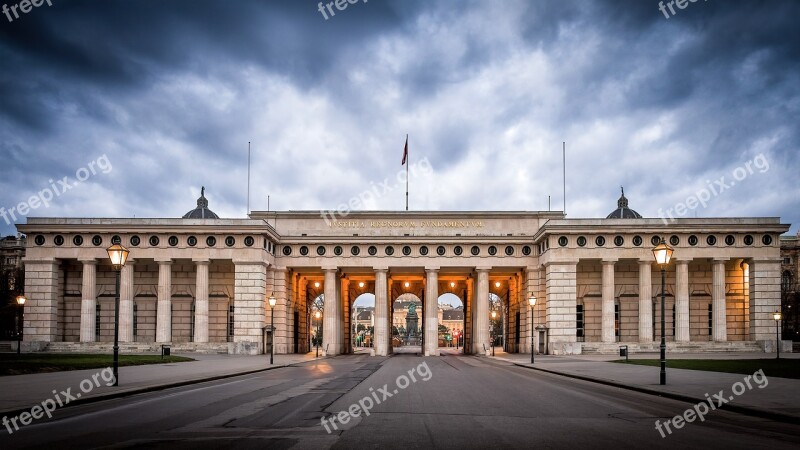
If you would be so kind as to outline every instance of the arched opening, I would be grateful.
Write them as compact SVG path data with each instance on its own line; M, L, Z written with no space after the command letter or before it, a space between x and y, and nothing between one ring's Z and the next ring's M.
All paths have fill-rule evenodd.
M464 305L462 299L452 293L446 293L439 296L437 300L439 329L438 331L439 337L438 345L440 350L440 354L454 354L463 352L465 323Z
M324 294L318 294L312 301L308 302L308 312L307 316L308 320L307 329L311 331L308 333L309 339L309 347L317 356L321 352L320 347L323 343L323 332Z
M494 293L489 293L490 311L490 340L493 354L496 347L500 347L500 350L505 350L506 308L502 298Z
M392 311L391 342L394 353L421 353L422 347L423 315L421 299L415 294L406 292L400 295L394 300Z
M370 353L374 345L373 337L374 339L375 319L374 315L375 305L375 295L369 291L356 296L351 309L351 349L352 353Z

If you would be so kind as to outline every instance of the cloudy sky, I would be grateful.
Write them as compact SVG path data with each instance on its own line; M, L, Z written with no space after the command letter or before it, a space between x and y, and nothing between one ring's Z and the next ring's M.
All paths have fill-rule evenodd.
M405 135L409 135L412 169L411 210L547 210L550 195L553 209L562 209L562 141L567 145L567 217L603 217L614 209L622 185L632 207L646 217L657 217L712 185L717 192L703 205L688 209L683 217L779 216L796 232L800 221L800 26L800 1L697 1L680 10L661 12L656 1L479 0L474 1L359 0L323 15L314 1L100 1L54 0L26 13L0 15L0 212L14 210L20 224L19 204L34 206L27 216L112 217L179 217L193 207L203 185L212 209L223 217L245 217L247 208L247 147L252 142L251 210L266 209L269 194L273 210L333 208L371 189L380 193L359 206L363 209L403 210L404 186L397 181ZM46 207L28 199L53 185L59 193ZM14 233L13 220L11 225L0 217L0 233ZM62 193L64 176L71 188Z

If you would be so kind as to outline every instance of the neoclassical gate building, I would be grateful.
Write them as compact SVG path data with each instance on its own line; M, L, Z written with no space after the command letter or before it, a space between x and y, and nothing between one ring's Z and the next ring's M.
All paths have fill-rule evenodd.
M308 352L315 327L323 328L322 350L332 355L352 352L351 322L353 301L363 293L375 294L373 354L391 354L391 321L393 300L409 292L419 298L423 333L422 351L427 355L438 354L437 299L448 292L463 300L465 353L484 353L490 344L490 293L500 298L506 349L511 352L539 351L554 354L615 351L620 342L640 350L656 349L659 341L661 275L651 250L663 236L676 251L666 273L666 335L672 351L769 350L775 345L775 323L771 314L780 307L780 235L790 228L777 218L644 219L629 208L623 194L616 210L604 219L567 219L562 212L376 212L322 213L315 211L254 212L246 219L219 219L209 208L202 194L196 208L180 219L31 218L18 228L28 236L25 270L24 348L35 350L108 345L113 340L115 277L105 249L117 241L130 250L129 260L121 272L120 309L120 340L123 351L148 350L166 342L181 350L259 354L273 338L276 353ZM321 295L324 306L320 325L315 318L312 305ZM275 296L273 337L270 327L269 296ZM532 310L528 303L531 295L538 300Z

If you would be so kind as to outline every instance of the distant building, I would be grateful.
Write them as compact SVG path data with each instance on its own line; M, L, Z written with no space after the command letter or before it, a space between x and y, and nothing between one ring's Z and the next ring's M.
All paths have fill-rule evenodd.
M800 343L800 230L796 236L787 236L781 237L781 293L782 297L781 308L783 320L782 323L782 328L784 339Z
M0 340L9 340L17 338L19 320L17 316L19 312L15 300L17 295L24 294L24 282L23 259L25 253L26 237L18 232L17 236L7 236L0 239Z
M0 239L0 270L5 271L19 269L23 267L23 258L25 254L26 236L19 233L15 236L7 236Z

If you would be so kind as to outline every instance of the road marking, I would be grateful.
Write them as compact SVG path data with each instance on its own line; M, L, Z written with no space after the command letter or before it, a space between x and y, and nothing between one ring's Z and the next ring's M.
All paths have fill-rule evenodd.
M202 429L221 427L234 420L253 415L269 407L307 393L314 389L335 379L335 377L326 377L312 380L301 385L294 387L271 396L266 397L236 406L203 420L189 424L175 430L179 432L184 431L195 431Z

